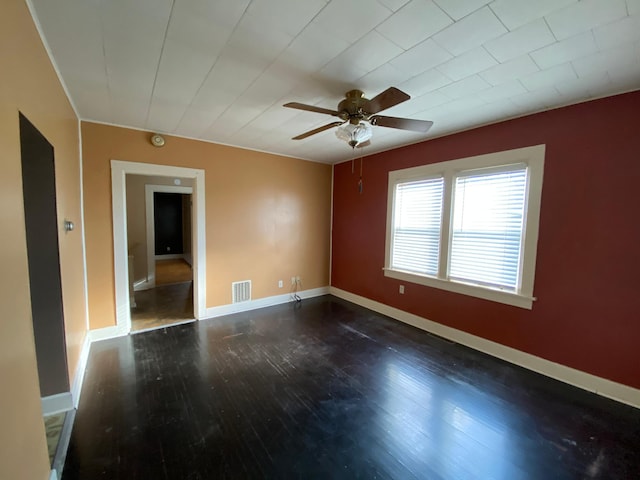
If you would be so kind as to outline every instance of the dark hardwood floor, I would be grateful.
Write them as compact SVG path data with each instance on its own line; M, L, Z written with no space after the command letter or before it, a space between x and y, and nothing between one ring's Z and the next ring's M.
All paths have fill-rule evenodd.
M431 335L336 298L327 296L285 305L143 333L93 344L62 480L133 479L299 478L428 479L640 479L640 410L577 389Z

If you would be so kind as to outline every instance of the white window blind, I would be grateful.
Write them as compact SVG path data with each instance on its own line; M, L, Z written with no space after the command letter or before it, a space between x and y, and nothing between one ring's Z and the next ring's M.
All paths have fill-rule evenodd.
M479 172L463 172L455 177L451 245L450 249L449 278L461 281L516 291L519 286L524 213L527 181L527 165L515 165L498 170Z
M440 249L441 223L444 181L442 177L438 177L416 181L396 184L395 195L395 205L393 221L391 268L427 275L436 275L438 271L438 261Z
M522 148L406 168L389 172L387 223L385 250L384 276L395 279L528 309L532 308L540 211L544 166L545 145L536 145Z

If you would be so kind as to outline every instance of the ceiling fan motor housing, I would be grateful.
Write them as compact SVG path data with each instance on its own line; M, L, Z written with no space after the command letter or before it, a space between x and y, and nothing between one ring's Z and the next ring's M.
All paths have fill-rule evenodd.
M362 120L367 120L369 115L364 111L364 107L369 100L364 97L364 93L361 91L356 89L347 92L345 96L346 98L339 103L338 110L340 113L340 118L353 124L356 125Z

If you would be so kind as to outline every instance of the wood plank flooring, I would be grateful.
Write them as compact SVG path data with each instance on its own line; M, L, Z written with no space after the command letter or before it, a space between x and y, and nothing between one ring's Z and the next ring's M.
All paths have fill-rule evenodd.
M142 330L170 325L194 318L193 309L193 282L162 285L146 290L135 292L136 307L131 309L132 331Z
M289 304L93 343L63 476L63 480L122 479L213 479L219 478L348 479L631 479L640 477L640 411L536 374L431 335L336 298L328 296L303 301L300 305Z
M165 260L157 260L155 267L155 285L165 285L177 283L187 282L192 280L193 276L191 265L183 259L169 259Z

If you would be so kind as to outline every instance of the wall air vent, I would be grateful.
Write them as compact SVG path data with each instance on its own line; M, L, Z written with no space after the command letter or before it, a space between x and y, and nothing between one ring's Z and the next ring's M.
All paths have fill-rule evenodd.
M236 303L243 302L251 300L251 280L245 280L247 281L232 282L232 303Z

